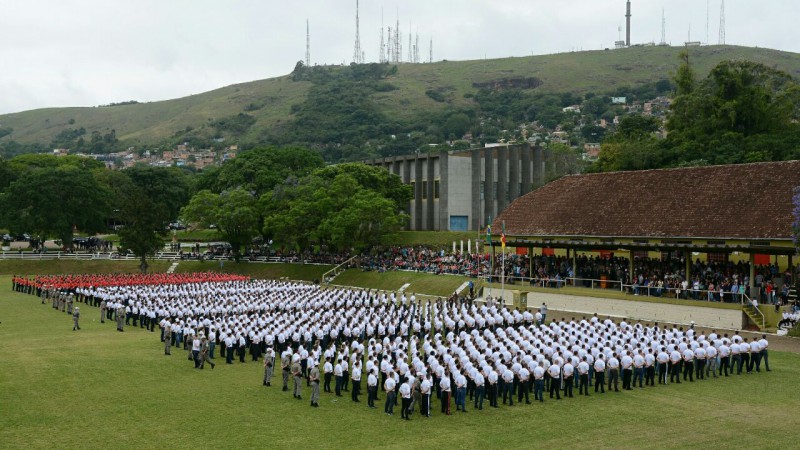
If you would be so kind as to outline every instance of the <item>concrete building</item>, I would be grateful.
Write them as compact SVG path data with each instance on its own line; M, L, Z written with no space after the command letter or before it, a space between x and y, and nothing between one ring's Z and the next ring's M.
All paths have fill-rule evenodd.
M531 191L534 186L544 185L548 151L528 144L520 144L467 150L425 154L416 154L363 161L368 165L382 167L399 176L405 184L411 184L414 196L406 209L410 217L409 230L439 231L443 230L456 231L478 230L486 226L488 218L493 219L515 199Z

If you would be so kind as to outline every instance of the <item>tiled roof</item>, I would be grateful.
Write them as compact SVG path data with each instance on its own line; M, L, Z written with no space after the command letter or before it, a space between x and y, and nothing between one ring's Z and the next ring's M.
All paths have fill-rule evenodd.
M496 230L504 220L508 236L597 236L620 237L671 237L779 239L791 238L792 228L792 192L800 183L800 161L777 162L593 174L566 176L515 200L495 219Z

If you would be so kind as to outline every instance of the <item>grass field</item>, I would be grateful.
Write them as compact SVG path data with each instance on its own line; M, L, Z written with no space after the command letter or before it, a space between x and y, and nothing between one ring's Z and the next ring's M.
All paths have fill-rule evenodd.
M53 274L76 273L126 273L139 272L139 261L101 260L0 260L0 275L16 275ZM150 272L164 272L171 264L167 261L160 261L154 260L148 262Z
M411 284L404 292L411 293L427 294L434 296L450 296L467 278L457 276L435 275L412 272L364 272L359 269L349 269L337 277L332 284L347 286L351 286L392 291L397 291L406 283Z
M323 393L318 410L308 407L308 389L304 387L302 401L295 400L277 387L261 387L261 363L221 365L219 369L194 370L183 351L173 350L173 356L164 356L158 334L128 327L124 333L116 332L112 323L99 324L96 308L83 307L82 330L72 333L70 317L38 302L35 297L9 292L9 278L0 276L0 338L7 347L0 355L0 438L2 448L267 448L562 448L697 448L730 445L739 448L795 448L800 432L796 411L800 395L795 383L800 373L800 354L771 352L772 372L612 394L479 411L445 417L438 413L439 404L434 399L434 417L426 420L415 415L410 423L367 408L365 400L358 404Z
M249 263L245 262L237 263L230 261L225 261L221 269L218 261L181 261L177 268L176 272L184 273L189 272L203 272L207 271L242 274L257 278L268 278L273 279L284 278L307 281L321 280L324 273L332 269L335 266L325 265L312 265L280 263Z

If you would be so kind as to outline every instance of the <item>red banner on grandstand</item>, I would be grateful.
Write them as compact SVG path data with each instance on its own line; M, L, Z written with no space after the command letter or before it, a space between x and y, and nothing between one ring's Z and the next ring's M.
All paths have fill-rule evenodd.
M604 259L609 259L613 256L613 252L612 251L604 250L600 250L599 252L599 256Z
M755 255L754 256L754 261L756 265L767 265L771 264L771 259L770 255L761 254L757 254Z
M555 254L555 250L552 248L543 248L542 250L542 254L546 256L554 256Z
M528 248L524 247L516 247L516 254L519 255L527 255L528 251Z

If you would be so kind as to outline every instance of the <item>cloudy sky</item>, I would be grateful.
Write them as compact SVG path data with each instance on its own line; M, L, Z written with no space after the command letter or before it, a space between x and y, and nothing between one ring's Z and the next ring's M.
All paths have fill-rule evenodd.
M352 61L355 33L355 0L0 0L0 114L50 106L88 106L128 100L149 101L181 97L231 84L287 74L305 54L306 18L311 24L311 63L336 64ZM434 60L459 60L542 54L611 47L618 36L618 26L624 27L625 0L361 0L361 44L368 61L378 60L382 12L385 26L394 25L399 17L405 55L409 30L419 35L422 60L427 58L432 38ZM795 31L800 12L794 0L730 0L726 1L726 43L800 52L800 42ZM666 40L674 44L685 42L691 28L691 40L718 43L720 0L709 0L708 30L705 0L632 0L632 42L661 41L662 7L666 17Z

